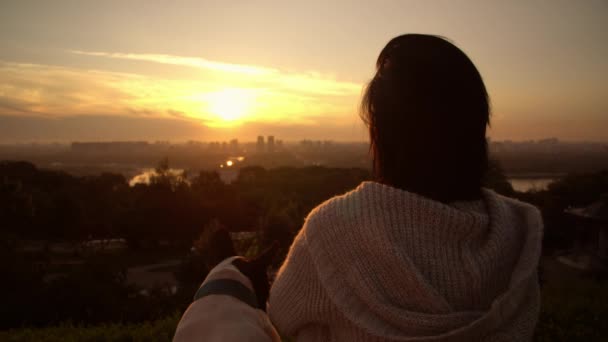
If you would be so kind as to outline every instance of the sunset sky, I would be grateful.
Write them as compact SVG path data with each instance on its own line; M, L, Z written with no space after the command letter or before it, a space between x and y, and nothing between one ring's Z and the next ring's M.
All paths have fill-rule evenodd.
M608 1L315 1L155 1L17 0L0 2L0 143L87 140L223 140L235 137L249 141L259 134L274 135L287 141L305 138L357 141L368 139L358 116L358 106L363 87L373 74L374 61L384 45L394 36L405 33L428 33L446 36L469 55L484 77L493 104L491 139L533 139L555 137L566 140L608 140Z

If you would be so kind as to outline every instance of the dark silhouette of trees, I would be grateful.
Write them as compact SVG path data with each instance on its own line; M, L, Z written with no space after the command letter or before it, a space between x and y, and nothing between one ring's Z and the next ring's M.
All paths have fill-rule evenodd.
M546 254L558 249L568 248L573 242L575 223L570 215L566 215L564 211L569 207L584 207L600 199L603 194L608 193L608 170L604 170L599 172L589 173L570 174L556 182L549 184L548 189L541 191L535 191L524 193L517 193L516 197L533 204L540 208L542 213L545 226L544 233L544 250Z
M264 169L259 167L242 168L235 182L226 185L215 171L201 171L192 177L171 170L168 160L162 160L149 184L130 186L123 175L106 173L94 176L76 177L64 172L39 169L28 162L0 162L0 271L6 281L0 282L0 320L3 329L25 325L43 325L66 320L78 323L149 320L180 310L189 303L193 292L206 275L213 262L212 246L198 248L196 253L190 253L191 246L203 243L200 239L219 226L231 232L257 231L256 246L260 251L277 240L280 254L275 260L275 267L280 263L310 210L332 196L344 193L371 177L367 170L317 167ZM542 209L546 225L545 236L550 245L563 245L571 241L562 211L568 206L583 206L597 200L602 193L608 192L608 171L567 176L544 191L525 193L514 192L498 164L491 162L484 184L505 195L514 196L537 205ZM181 258L182 262L176 273L178 284L177 294L171 294L165 289L148 289L149 296L142 295L139 289L127 283L125 278L126 260L110 262L101 255L84 251L82 242L93 239L123 238L127 240L129 255L173 253L171 258ZM76 246L66 255L58 256L49 246L61 242ZM77 265L57 267L54 262L61 258L80 261Z
M490 159L488 163L488 168L485 175L483 180L484 186L494 190L496 192L506 196L513 196L515 192L511 184L507 179L503 170L500 164L497 160Z

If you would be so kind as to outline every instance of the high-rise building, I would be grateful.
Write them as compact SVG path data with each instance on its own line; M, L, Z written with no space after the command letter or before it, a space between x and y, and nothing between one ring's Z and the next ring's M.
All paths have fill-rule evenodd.
M239 144L237 139L233 139L231 140L230 141L230 152L235 154L239 152Z
M274 152L275 148L275 144L274 135L273 137L272 135L267 137L267 149L269 153L270 153Z
M263 136L258 136L257 140L257 144L256 149L258 153L262 153L265 151L265 147L264 138Z

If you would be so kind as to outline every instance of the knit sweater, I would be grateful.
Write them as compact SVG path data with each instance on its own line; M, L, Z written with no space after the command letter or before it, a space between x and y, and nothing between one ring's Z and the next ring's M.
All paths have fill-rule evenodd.
M269 316L281 335L294 337L299 341L524 341L532 339L539 312L539 292L537 269L541 250L542 220L538 210L531 205L499 195L488 189L482 189L482 200L444 204L416 194L373 182L365 182L349 193L330 199L313 210L295 239L271 289L269 301Z

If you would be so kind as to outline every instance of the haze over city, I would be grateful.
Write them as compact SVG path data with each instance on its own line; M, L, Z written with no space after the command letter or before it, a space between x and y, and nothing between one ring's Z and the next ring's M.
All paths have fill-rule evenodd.
M0 275L0 341L278 341L608 341L608 283L608 0L303 0L0 0Z
M2 2L0 11L0 143L132 140L227 140L235 137L253 141L258 134L273 134L290 141L307 138L362 142L368 138L357 113L362 89L372 75L376 56L390 38L403 33L420 32L445 36L465 51L479 68L492 100L492 121L490 135L493 140L521 140L554 137L564 140L607 141L608 99L605 95L605 79L608 69L608 3L604 1L514 1L499 3L480 1L356 1L311 1L298 3L274 1L180 1L178 6L164 1L18 1Z

